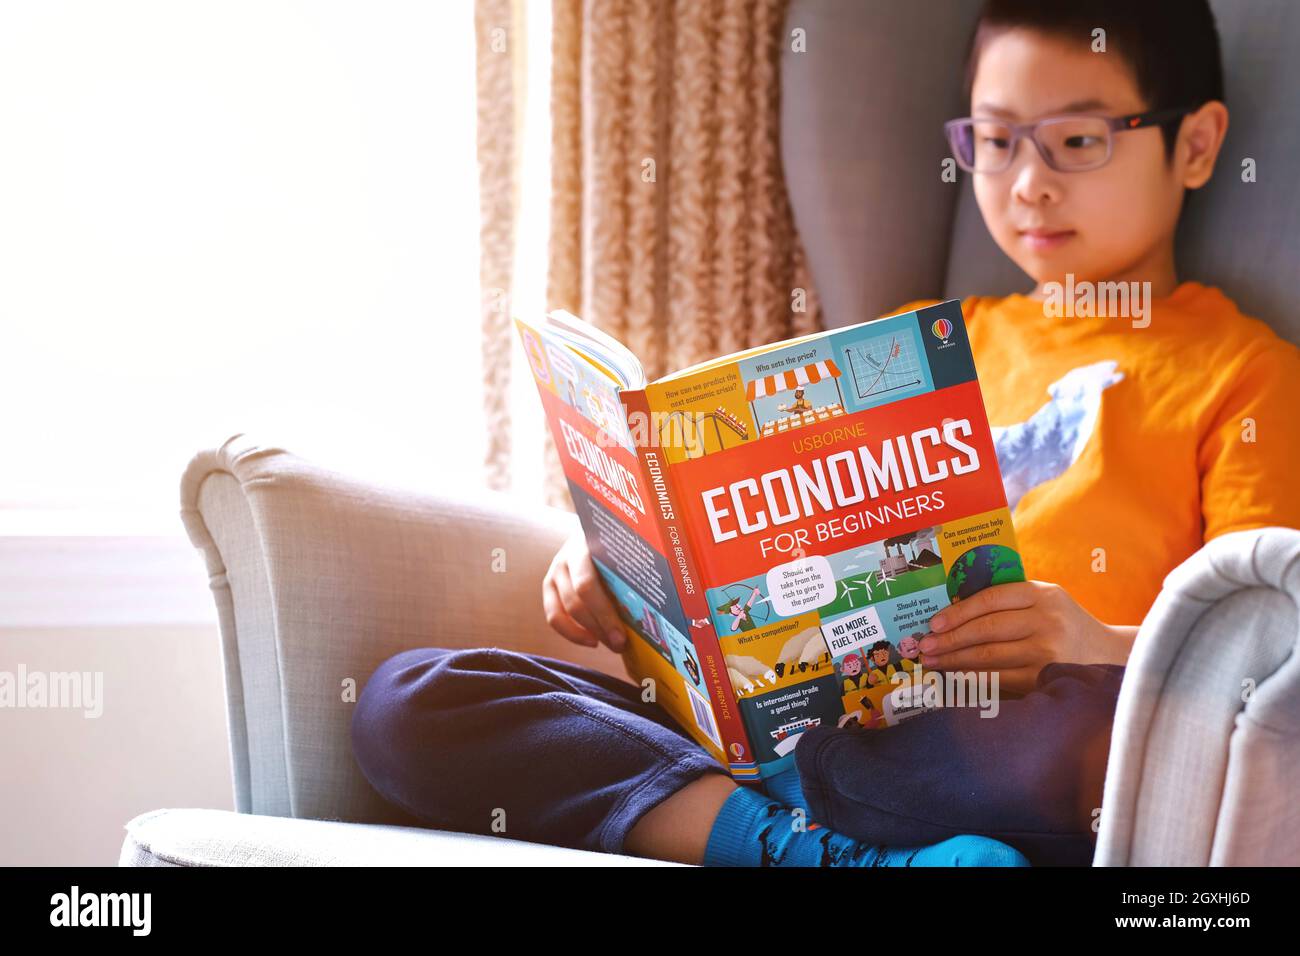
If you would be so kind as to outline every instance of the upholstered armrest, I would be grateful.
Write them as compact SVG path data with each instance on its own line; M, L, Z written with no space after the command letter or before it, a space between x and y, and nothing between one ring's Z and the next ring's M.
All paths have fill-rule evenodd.
M1167 576L1162 592L1142 626L1127 667L1114 721L1095 863L1099 865L1295 865L1300 854L1300 710L1300 654L1296 654L1300 626L1300 530L1273 528L1228 534L1214 540Z
M521 841L498 836L464 834L419 827L356 824L329 820L299 820L207 809L185 808L150 811L129 821L118 865L125 867L300 866L675 866L679 864L621 854L601 853Z
M275 815L394 822L400 819L373 793L352 760L348 731L354 699L377 664L394 653L415 646L495 646L560 657L625 676L621 658L605 649L576 647L547 628L541 602L541 580L552 557L577 518L555 509L526 510L507 496L484 493L453 497L368 484L322 468L286 452L237 435L192 460L182 480L182 517L191 540L204 554L219 615L224 656L237 810Z

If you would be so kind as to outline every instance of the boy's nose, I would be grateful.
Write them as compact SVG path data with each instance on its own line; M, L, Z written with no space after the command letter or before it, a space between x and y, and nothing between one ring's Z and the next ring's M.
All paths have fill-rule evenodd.
M1042 206L1046 204L1060 202L1062 192L1060 180L1057 173L1052 170L1030 143L1023 143L1022 146L1027 146L1029 155L1022 160L1019 156L1015 165L1015 178L1012 187L1016 198L1033 206Z
M1013 158L1012 172L1014 176L1012 189L1016 198L1030 205L1038 205L1059 201L1062 192L1060 187L1059 174L1049 167L1032 142L1027 139L1019 143L1017 153Z

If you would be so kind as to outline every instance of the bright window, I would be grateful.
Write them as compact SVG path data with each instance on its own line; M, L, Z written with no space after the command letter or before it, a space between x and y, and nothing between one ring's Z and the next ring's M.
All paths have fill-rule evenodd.
M0 534L178 534L179 478L190 456L240 430L357 477L432 489L482 483L473 2L357 2L44 0L0 5L0 410ZM528 281L537 296L545 253L533 246ZM545 91L533 90L532 108L545 108Z

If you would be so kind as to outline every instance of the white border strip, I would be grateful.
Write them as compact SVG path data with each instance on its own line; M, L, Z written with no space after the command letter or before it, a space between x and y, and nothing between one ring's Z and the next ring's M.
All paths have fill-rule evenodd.
M183 534L160 536L0 536L0 629L24 627L72 627L216 623L216 608L207 583L207 572L202 557Z

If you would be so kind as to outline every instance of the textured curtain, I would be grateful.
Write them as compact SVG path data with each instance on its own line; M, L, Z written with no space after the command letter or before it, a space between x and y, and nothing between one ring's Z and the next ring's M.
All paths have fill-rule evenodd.
M476 68L476 140L479 177L480 213L480 313L486 446L485 465L487 487L499 489L509 488L510 444L509 413L510 367L500 356L509 355L513 333L510 317L517 216L519 203L526 73L523 0L475 0Z
M779 62L783 47L785 0L552 0L552 164L547 309L565 308L620 338L642 360L649 378L725 353L815 331L821 327L819 309L791 217L780 164L779 123ZM484 310L484 354L509 347L507 321ZM548 441L548 502L570 508L554 448ZM508 433L499 382L486 399L489 431ZM506 474L510 447L498 442L488 448L490 475ZM480 59L480 119L486 90L502 91L506 84L485 74L485 66L505 68ZM508 0L478 0L481 9L508 7ZM490 119L499 127L505 122L496 111Z

